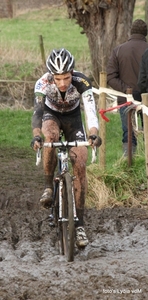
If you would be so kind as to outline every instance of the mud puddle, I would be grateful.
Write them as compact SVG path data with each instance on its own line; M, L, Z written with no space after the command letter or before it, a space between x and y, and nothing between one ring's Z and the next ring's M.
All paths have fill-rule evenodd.
M60 299L69 300L86 300L107 299L111 300L120 299L127 299L142 300L148 298L148 209L137 207L128 208L122 207L109 208L98 210L94 209L85 209L85 227L87 235L89 239L89 244L84 251L77 251L74 262L68 263L64 256L59 255L57 250L55 230L50 228L47 220L48 212L40 208L38 204L38 198L42 191L43 185L41 174L41 170L34 172L35 170L31 163L32 158L26 157L23 153L19 159L17 155L17 165L10 160L4 155L5 158L1 164L0 199L0 300L56 300Z

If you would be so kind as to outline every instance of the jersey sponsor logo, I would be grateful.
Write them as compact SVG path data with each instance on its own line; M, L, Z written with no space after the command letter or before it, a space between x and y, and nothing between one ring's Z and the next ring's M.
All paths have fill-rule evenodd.
M40 90L42 86L42 83L40 81L36 84L35 89L36 90Z
M88 81L85 79L81 77L75 76L75 74L73 77L73 81L79 82L83 82L85 85L86 86L88 87L90 85Z
M81 81L88 87L89 86L89 82L83 78L81 78Z
M80 131L79 130L76 134L76 137L81 138L85 137L84 136L84 134Z
M48 80L44 78L41 78L37 83L35 87L35 91L40 90L40 92L44 91L46 88L48 84Z

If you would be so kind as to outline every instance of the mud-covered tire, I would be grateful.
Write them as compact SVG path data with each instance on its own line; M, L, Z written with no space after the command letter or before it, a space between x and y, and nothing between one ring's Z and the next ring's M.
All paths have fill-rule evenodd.
M63 217L68 221L66 221L62 223L63 235L63 241L64 253L67 257L67 260L70 262L74 260L74 249L75 229L74 221L73 206L73 201L72 186L72 182L70 174L68 172L64 174L63 191Z

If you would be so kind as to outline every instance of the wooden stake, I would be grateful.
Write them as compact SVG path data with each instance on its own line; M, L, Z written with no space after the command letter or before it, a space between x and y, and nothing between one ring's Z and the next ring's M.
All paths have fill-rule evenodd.
M45 52L44 50L43 39L42 35L39 35L39 42L41 53L42 60L44 65L46 65Z
M130 110L127 117L128 123L128 166L130 167L132 164L132 110ZM128 94L132 94L132 89L130 88L128 88L126 92Z
M100 148L99 149L99 164L100 168L105 169L106 163L106 122L103 118L99 118L99 134L102 139L102 144ZM101 93L99 97L99 109L106 109L106 95L105 93ZM107 76L106 72L100 72L100 87L107 87Z
M143 114L144 131L144 137L145 149L145 153L146 169L147 185L147 190L148 188L148 116L145 114ZM142 104L143 104L148 107L148 93L144 93L143 95L142 93Z

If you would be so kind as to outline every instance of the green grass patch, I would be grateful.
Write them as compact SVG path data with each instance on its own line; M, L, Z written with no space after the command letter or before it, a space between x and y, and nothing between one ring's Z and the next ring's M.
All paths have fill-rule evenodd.
M145 21L145 1L143 0L136 0L135 5L134 13L133 17L134 21L136 19L141 19Z
M44 9L28 12L12 19L0 19L0 43L1 47L0 66L0 79L20 79L29 78L36 75L36 71L35 70L43 64L40 51L39 36L42 35L44 44L45 54L46 59L52 49L55 48L65 47L71 51L75 57L76 61L76 68L90 76L91 63L88 42L88 40L85 34L81 34L82 28L78 25L74 19L69 19L66 5L58 7L49 7L48 9ZM144 1L136 1L134 13L134 18L140 18L144 19Z
M0 129L1 127L0 142L1 148L9 147L20 148L27 148L30 146L31 138L32 138L31 121L32 111L18 110L7 109L5 110L0 110Z
M4 78L11 79L14 75L13 79L24 78L33 74L35 69L43 64L40 49L39 38L40 34L43 38L45 54L46 59L53 48L59 48L64 47L71 51L75 57L76 61L76 68L78 68L82 71L90 65L90 56L87 38L85 34L81 34L81 29L75 20L70 20L65 6L60 7L54 7L47 9L30 12L12 19L0 19L0 36L1 52L0 63L1 67L0 78L4 79ZM14 64L16 67L16 76L14 71Z

